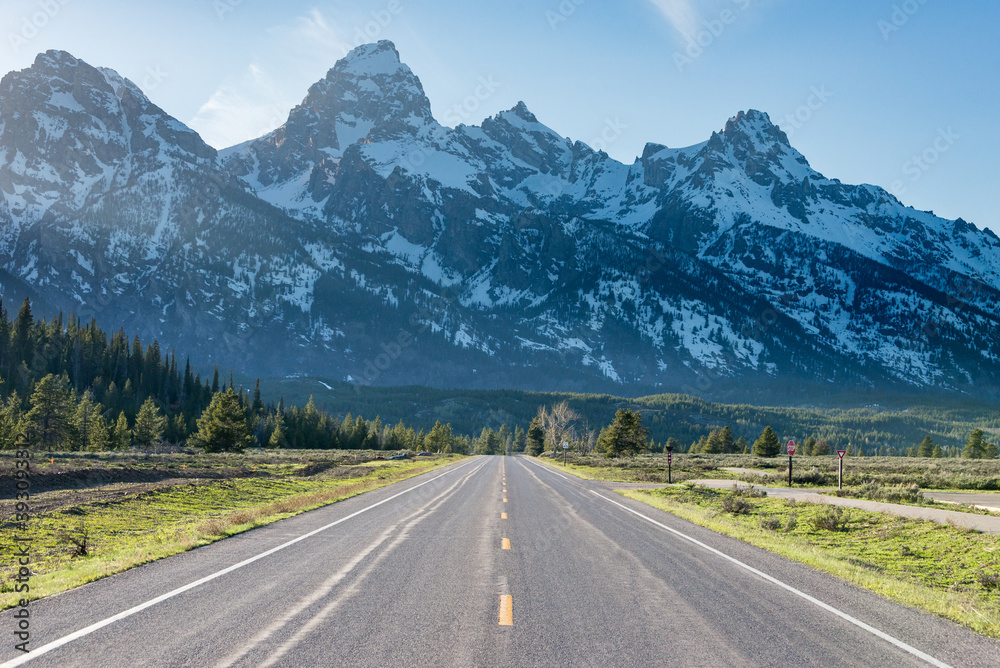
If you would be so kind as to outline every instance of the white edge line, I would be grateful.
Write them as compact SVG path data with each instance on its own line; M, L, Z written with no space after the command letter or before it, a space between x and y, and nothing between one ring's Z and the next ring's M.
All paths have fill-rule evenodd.
M565 480L570 480L568 477L558 472L552 467L541 463L536 461L532 462L542 469L550 472L556 475Z
M60 647L171 598L257 561L362 514L456 471L472 463L474 459L441 474L326 525L316 529L250 558L209 575L86 627L33 650L26 654L1 664L0 668L12 668L23 664Z
M711 552L760 577L808 601L858 627L939 668L952 668L948 665L925 653L853 617L846 613L823 602L749 565L706 544L679 531L663 524L627 506L602 495L596 491L590 490L597 496L659 527Z

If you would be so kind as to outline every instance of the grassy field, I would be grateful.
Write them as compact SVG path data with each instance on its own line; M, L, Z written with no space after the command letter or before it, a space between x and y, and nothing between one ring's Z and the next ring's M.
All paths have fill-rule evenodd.
M946 491L1000 491L1000 460L969 460L958 458L850 457L844 460L844 487L857 488L865 485L900 486L917 485L920 489ZM762 486L787 486L788 457L763 458L746 455L698 455L674 454L673 459L673 482L695 479L736 479ZM610 459L599 456L587 457L570 455L567 460L566 469L588 478L629 482L667 482L667 457L661 454L647 454L632 458ZM793 466L793 484L797 487L837 487L838 459L836 455L819 457L796 457ZM561 456L546 460L563 467ZM725 468L742 468L749 472L733 473Z
M408 460L380 461L373 452L323 451L291 451L209 455L178 451L162 453L54 454L32 463L31 514L27 534L32 540L31 599L51 595L123 570L219 540L231 535L396 482L457 461L459 456L422 457ZM5 546L13 545L14 482L11 472L12 460L6 455L0 462L0 538ZM16 568L6 559L0 568L0 610L12 606L23 595L14 593L11 577Z
M912 607L917 607L957 622L986 635L1000 638L1000 554L996 537L961 528L876 513L739 494L730 491L710 490L689 485L655 490L633 490L622 493L693 522L827 572Z
M868 455L885 446L905 450L929 435L943 447L962 447L972 429L981 428L992 434L1000 434L1000 414L995 403L956 396L865 395L854 392L809 398L797 384L785 397L767 397L745 390L743 399L719 397L714 401L678 394L626 397L603 394L552 393L515 390L447 390L422 387L382 387L348 384L324 377L262 378L261 387L265 401L277 401L282 396L287 404L303 406L312 396L317 406L333 415L360 414L370 419L379 414L386 425L401 420L417 429L429 430L437 420L451 423L456 434L477 435L485 425L496 430L502 424L527 428L539 407L565 400L595 429L610 423L619 407L640 412L652 438L660 445L672 436L686 446L725 424L731 427L735 436L754 442L765 426L771 425L781 439L803 440L810 435L827 439L832 445L863 447ZM753 400L754 404L717 402ZM244 379L245 386L252 387L255 379Z

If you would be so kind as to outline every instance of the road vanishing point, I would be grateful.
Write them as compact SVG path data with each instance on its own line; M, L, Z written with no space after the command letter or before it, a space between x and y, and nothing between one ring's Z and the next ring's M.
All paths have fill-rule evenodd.
M1000 666L1000 644L940 618L892 602L810 568L708 530L612 492L606 483L576 479L528 457L478 457L31 603L31 653L16 652L11 634L0 650L2 665L114 667L163 666L248 667L285 666L561 666L754 666ZM3 628L13 629L11 610Z

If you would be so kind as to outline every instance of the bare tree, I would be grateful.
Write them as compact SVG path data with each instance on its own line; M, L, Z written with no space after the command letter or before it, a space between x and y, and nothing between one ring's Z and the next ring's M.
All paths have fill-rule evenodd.
M566 400L552 406L551 410L547 410L543 405L539 407L538 415L545 430L547 439L555 451L558 449L566 436L571 423L580 419L581 415L571 408Z

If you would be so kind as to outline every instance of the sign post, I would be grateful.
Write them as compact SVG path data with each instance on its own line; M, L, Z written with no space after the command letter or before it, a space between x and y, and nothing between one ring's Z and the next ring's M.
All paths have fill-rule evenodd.
M789 440L787 444L787 453L789 457L788 481L790 488L792 485L793 457L796 451L796 445L794 440Z
M566 455L568 451L569 445L570 444L566 441L562 442L562 446L564 453L564 465L566 462Z
M668 484L672 484L672 454L673 446L666 446L668 466Z
M837 453L839 457L838 485L838 489L842 490L843 486L843 460L846 453L846 449L838 449Z

